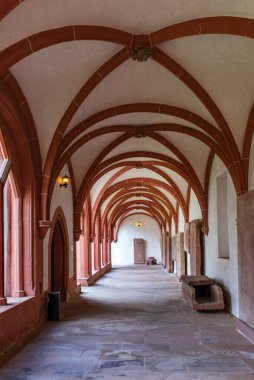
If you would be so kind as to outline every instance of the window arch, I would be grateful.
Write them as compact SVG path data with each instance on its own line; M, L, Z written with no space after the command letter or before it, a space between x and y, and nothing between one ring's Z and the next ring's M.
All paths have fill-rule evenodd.
M2 133L0 133L0 207L1 217L0 240L1 244L0 253L1 262L0 277L0 305L3 305L7 303L8 297L23 297L25 294L24 290L23 273L22 246L22 223L20 219L22 214L21 209L20 195L12 173L11 162L8 156Z
M0 132L0 306L10 303L16 303L13 298L28 296L34 296L35 292L34 277L34 270L33 266L34 262L32 238L33 208L31 173L25 163L26 159L25 155L20 156L19 151L9 132L1 127Z

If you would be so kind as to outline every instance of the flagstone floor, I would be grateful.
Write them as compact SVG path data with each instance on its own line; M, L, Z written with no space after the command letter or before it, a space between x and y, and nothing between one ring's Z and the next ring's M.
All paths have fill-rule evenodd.
M47 322L43 330L0 370L0 380L33 380L37 379L52 380L98 379L105 380L183 380L188 379L211 380L240 379L247 380L254 379L254 346L235 330L235 318L223 312L193 312L181 297L181 287L173 274L169 274L160 266L140 266L116 267L91 287L85 288L80 298L64 306L60 322Z

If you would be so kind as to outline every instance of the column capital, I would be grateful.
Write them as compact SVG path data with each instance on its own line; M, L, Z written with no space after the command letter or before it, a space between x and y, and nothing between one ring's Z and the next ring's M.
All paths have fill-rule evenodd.
M90 235L90 242L94 242L95 237L96 235L92 233Z
M46 235L48 230L50 229L52 225L52 221L46 220L39 220L38 222L39 232L39 236L42 241L44 239Z
M80 238L80 236L82 233L83 232L82 229L74 229L73 233L74 235L74 241L78 241Z

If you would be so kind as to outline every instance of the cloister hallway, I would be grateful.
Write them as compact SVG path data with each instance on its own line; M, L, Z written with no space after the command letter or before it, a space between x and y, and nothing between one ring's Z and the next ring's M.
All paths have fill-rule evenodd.
M79 379L106 379L145 380L224 379L254 379L254 346L235 330L235 318L231 315L223 312L215 313L204 313L192 312L181 296L181 285L173 274L169 274L160 266L135 265L115 268L91 287L85 288L80 297L64 305L60 322L47 322L43 330L0 370L0 380Z

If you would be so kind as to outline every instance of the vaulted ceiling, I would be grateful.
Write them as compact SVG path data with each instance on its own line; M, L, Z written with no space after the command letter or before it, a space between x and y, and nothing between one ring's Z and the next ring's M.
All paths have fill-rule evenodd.
M181 212L187 222L190 197L197 197L205 227L207 223L207 198L209 175L214 154L218 155L229 169L237 194L247 190L247 178L243 158L247 159L248 129L252 119L251 112L254 95L254 13L253 0L215 0L211 2L196 0L36 0L15 1L9 0L0 5L2 19L0 26L0 74L8 81L14 81L21 90L32 114L38 137L42 166L42 194L52 192L56 178L66 163L73 176L76 198L76 213L80 212L85 199L90 196L92 211L116 225L129 214L137 212L149 213L163 228L168 229L172 219L177 229L178 208ZM135 61L132 56L135 50L140 54L145 53L144 62ZM45 202L43 219L47 219L49 196Z

